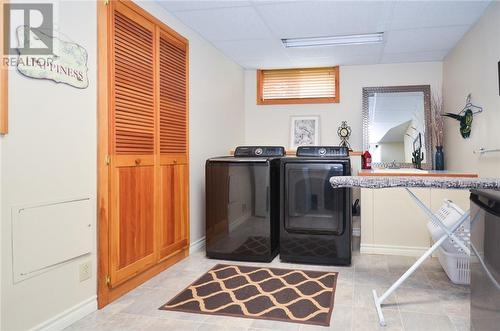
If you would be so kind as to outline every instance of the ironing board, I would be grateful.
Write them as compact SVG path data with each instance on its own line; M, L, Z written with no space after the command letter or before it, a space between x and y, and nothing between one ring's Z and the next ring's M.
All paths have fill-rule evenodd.
M378 189L379 188L392 188L401 187L406 189L412 199L424 212L429 217L446 233L438 240L388 289L380 296L373 289L373 297L379 320L380 326L387 326L381 308L382 303L408 278L419 268L426 259L430 256L448 239L453 239L463 250L466 254L470 255L470 249L463 241L454 234L460 227L463 223L470 219L470 210L466 211L454 225L450 228L443 224L433 213L409 188L465 189L489 189L500 190L500 178L466 178L411 176L338 176L330 178L330 182L333 188L346 187L354 187Z

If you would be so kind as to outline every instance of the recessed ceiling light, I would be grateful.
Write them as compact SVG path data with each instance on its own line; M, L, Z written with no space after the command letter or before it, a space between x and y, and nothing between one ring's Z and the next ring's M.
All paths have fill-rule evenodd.
M334 46L347 45L357 45L366 44L381 43L383 40L383 32L378 33L364 34L352 35L336 36L322 37L300 38L294 38L282 39L283 45L287 48L310 47Z

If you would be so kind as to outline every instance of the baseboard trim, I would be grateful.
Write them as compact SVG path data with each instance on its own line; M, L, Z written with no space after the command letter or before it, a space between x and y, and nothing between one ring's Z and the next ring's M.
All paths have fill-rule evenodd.
M196 252L203 250L205 246L205 236L191 243L189 249L190 254Z
M418 257L425 253L424 252L428 250L428 247L421 247L403 246L381 245L361 244L360 251L361 254L369 254L392 255L396 255Z
M352 230L352 234L353 236L360 237L361 235L361 230L358 226L358 228L353 228Z
M87 299L72 307L32 328L32 330L49 331L57 331L62 330L91 313L97 310L97 294Z

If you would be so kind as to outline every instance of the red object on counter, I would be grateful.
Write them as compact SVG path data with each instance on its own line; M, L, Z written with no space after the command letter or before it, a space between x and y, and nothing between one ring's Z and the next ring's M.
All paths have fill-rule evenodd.
M372 158L371 155L368 150L363 153L361 158L362 160L362 169L371 169Z

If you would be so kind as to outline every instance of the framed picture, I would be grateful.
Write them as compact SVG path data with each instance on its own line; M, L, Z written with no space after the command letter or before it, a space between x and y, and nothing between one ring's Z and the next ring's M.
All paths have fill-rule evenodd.
M291 116L290 143L290 149L295 150L297 147L302 146L319 145L319 116Z

